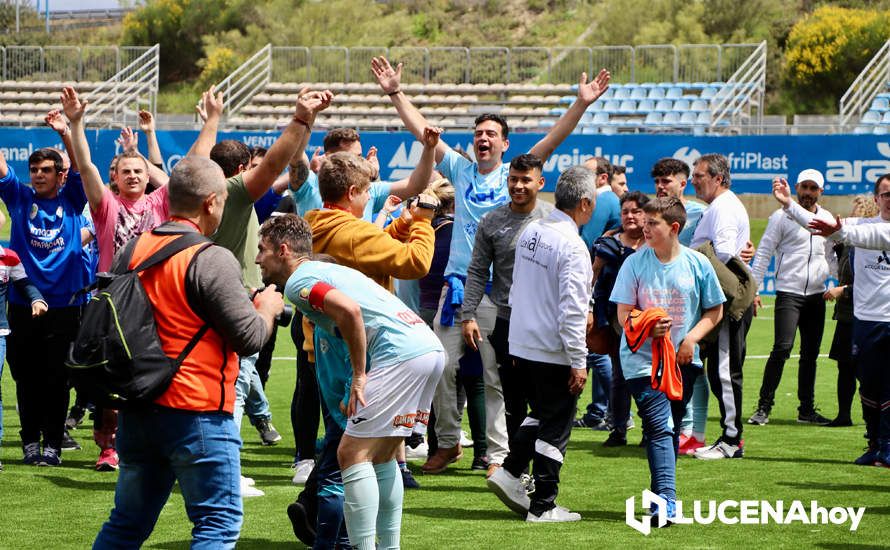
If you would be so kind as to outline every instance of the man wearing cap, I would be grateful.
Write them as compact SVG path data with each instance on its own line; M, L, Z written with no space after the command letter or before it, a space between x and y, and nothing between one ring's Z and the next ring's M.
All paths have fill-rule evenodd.
M771 257L775 254L775 283L774 344L765 368L756 412L748 420L748 424L765 425L768 421L785 362L789 357L794 342L796 330L800 332L801 340L798 376L798 422L808 424L826 424L830 421L818 413L814 404L814 387L817 361L823 332L825 313L825 282L830 273L826 258L825 239L798 225L785 209L780 208L771 215L755 256L752 269L758 286L762 281ZM834 224L833 215L817 204L824 187L824 176L816 169L805 169L798 175L795 189L798 204L818 218ZM761 305L759 295L755 300L755 311Z

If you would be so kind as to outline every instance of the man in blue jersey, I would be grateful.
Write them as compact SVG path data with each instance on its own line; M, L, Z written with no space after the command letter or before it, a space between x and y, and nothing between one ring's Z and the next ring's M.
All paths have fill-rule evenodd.
M312 241L309 224L298 216L289 214L268 219L260 231L259 251L256 260L266 282L285 285L285 294L312 323L345 341L348 349L349 363L340 366L344 374L351 374L351 386L337 406L348 420L337 452L344 488L344 514L351 546L361 549L374 549L377 536L381 548L399 547L403 486L395 458L400 443L414 431L424 432L433 393L444 366L443 347L423 321L397 298L359 272L346 267L311 261Z
M463 456L460 445L460 411L457 404L457 376L460 358L464 353L461 308L463 290L478 224L485 214L510 200L507 183L509 165L503 161L509 146L507 122L497 114L483 114L476 118L473 141L473 161L466 159L441 140L436 149L437 170L455 186L454 228L439 311L434 327L448 354L448 360L434 400L438 449L422 467L425 473L438 473ZM497 318L497 307L485 296L476 309L476 321L481 332L480 354L482 359L486 406L486 427L490 464L501 464L508 453L508 442L502 389L494 350L488 340ZM604 69L589 83L586 73L582 73L578 88L578 98L540 141L527 152L545 161L572 131L589 106L607 90L610 74ZM384 93L389 96L407 129L419 140L429 123L401 90L401 63L394 69L384 57L372 59L371 69Z
M8 362L16 384L24 462L31 465L59 466L69 396L65 361L70 343L76 335L82 307L89 295L78 292L88 284L81 239L82 215L86 201L79 173L71 169L65 179L62 158L54 149L38 149L29 157L30 187L22 182L0 153L0 196L10 213L11 227L10 247L18 253L27 273L50 307L42 317L33 317L31 301L14 287L10 290L8 315L11 332L8 342Z

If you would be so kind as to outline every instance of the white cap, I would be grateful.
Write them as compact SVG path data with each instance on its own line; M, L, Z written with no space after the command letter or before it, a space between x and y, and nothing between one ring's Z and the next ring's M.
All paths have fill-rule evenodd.
M811 181L817 184L820 189L824 189L824 179L822 174L818 170L812 169L805 169L799 173L796 184L799 184L806 181Z

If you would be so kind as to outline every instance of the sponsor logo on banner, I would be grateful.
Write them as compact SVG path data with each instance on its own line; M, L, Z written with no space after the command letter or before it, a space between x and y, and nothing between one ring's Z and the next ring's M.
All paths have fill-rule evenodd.
M832 160L826 161L825 169L826 191L834 191L841 193L867 192L872 191L874 182L881 176L890 172L890 142L879 142L874 145L880 158L864 160Z
M770 156L758 151L731 151L724 154L729 162L731 176L732 180L770 180L776 177L788 178L788 155ZM694 162L703 155L698 150L692 147L682 147L675 151L672 157L683 161L692 169Z

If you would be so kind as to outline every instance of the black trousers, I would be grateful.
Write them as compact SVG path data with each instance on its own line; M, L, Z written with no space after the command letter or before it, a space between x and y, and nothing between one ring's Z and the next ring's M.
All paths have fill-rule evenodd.
M277 336L278 325L276 324L274 327L270 337L264 346L260 350L255 366L264 389L268 379Z
M852 345L853 321L838 320L836 326L830 351L828 356L837 362L837 389L838 411L837 418L841 420L851 420L851 409L856 390L857 382L856 378L857 366L852 356Z
M302 328L302 315L296 310L291 325L291 334L296 350L297 359L296 363L297 375L291 406L291 421L295 439L295 460L314 459L316 454L316 443L320 419L320 401L315 369L315 364L309 362L308 353L303 350L304 338Z
M813 413L814 405L814 390L817 362L823 334L826 307L822 294L803 296L780 291L776 293L774 324L774 343L764 371L760 392L758 408L770 411L774 404L775 393L781 379L785 363L789 357L794 345L796 331L800 330L801 340L798 379L798 388L799 412L803 414Z
M558 491L559 475L571 433L578 397L570 393L568 387L571 368L566 365L559 365L530 361L516 357L515 364L526 373L525 383L531 396L530 410L510 444L510 451L502 466L516 478L528 467L529 461L533 461L533 473L535 484L535 492L531 494L530 513L538 516L554 507Z
M69 401L68 375L64 362L79 327L81 307L50 308L42 317L32 318L31 307L9 304L8 313L11 334L7 337L8 347L7 357L12 375L15 381L21 427L20 435L23 444L38 442L43 438L44 446L60 449Z
M742 399L743 367L746 351L746 337L753 318L753 304L738 321L726 318L718 330L717 342L711 343L701 349L711 390L719 405L722 433L721 438L729 444L738 445L741 439L743 423L742 414Z
M528 385L528 373L522 365L516 362L516 358L509 354L509 319L497 317L494 330L489 336L489 340L495 352L503 392L509 445L512 450L514 438L528 413L533 388Z

